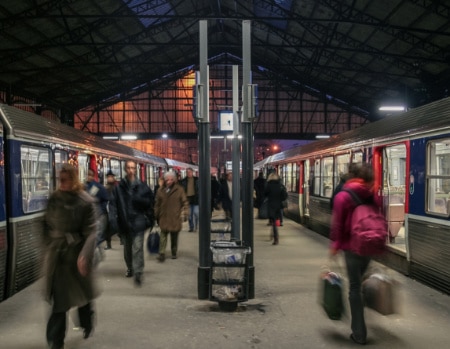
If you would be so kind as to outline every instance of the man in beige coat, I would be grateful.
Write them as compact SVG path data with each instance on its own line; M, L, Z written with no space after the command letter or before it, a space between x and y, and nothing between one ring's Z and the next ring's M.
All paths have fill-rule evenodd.
M173 172L168 172L164 174L164 185L158 189L154 206L155 216L161 230L160 238L159 255L157 258L160 262L164 262L168 235L170 234L171 244L171 251L172 259L177 259L178 243L178 235L182 227L182 223L187 220L189 209L189 204L183 187L176 183L176 174Z

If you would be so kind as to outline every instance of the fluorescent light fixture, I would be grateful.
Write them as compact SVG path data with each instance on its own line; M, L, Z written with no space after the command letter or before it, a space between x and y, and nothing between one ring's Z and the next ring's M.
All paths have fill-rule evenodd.
M227 135L226 137L229 139L231 139L235 138L234 135ZM242 139L242 135L238 135L237 139L238 137L238 139Z
M123 140L135 140L137 139L137 135L122 135L121 138Z
M406 108L403 106L381 106L379 109L379 111L405 111Z
M168 138L168 134L167 133L163 133L162 136L162 138L165 138L163 139Z
M225 137L223 136L213 135L209 137L212 139L222 139Z
M39 107L43 105L39 103L13 103L14 106L18 106L33 107Z
M117 136L103 136L103 139L108 140L117 140L120 138Z
M316 139L325 139L330 138L330 135L316 135Z

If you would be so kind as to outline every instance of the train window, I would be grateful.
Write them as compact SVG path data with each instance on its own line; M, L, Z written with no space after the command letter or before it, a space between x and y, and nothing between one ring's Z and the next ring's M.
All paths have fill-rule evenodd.
M285 187L286 187L288 192L292 192L293 190L293 175L294 173L293 168L294 164L290 163L286 165L285 170L284 180L285 182Z
M25 213L40 211L46 208L47 203L50 192L51 176L51 170L52 158L50 149L42 147L23 145L21 147L21 168L22 190L22 208Z
M111 170L115 175L116 181L120 181L120 180L122 177L121 173L120 161L116 159L111 159L110 162Z
M320 194L320 190L321 174L320 170L321 166L320 163L320 159L316 159L315 161L314 159L314 165L313 174L314 172L313 179L313 194L319 196Z
M59 174L63 164L66 163L68 163L69 159L69 155L66 151L56 150L55 153L55 166L56 176L56 180L59 187Z
M428 142L427 147L427 174L426 179L427 189L427 212L429 212L446 215L449 215L450 200L450 139L441 139Z
M360 152L356 152L352 153L352 161L350 162L354 163L361 164L363 163L363 153L359 151Z
M314 194L316 195L331 198L333 191L333 157L328 157L321 159L316 159L314 167Z
M79 179L82 183L86 182L87 178L87 174L89 167L89 156L86 154L79 154L78 159L78 169Z
M348 171L350 160L350 154L342 154L344 155L340 155L336 156L335 162L334 181L334 188L339 184L341 176L348 173Z

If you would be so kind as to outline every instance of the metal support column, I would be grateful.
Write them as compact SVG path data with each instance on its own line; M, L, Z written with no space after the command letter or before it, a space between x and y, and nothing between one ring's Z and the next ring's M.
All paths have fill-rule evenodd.
M242 209L243 220L242 229L242 239L247 245L251 247L252 253L248 255L249 280L248 299L253 299L255 296L255 271L253 258L254 252L254 226L253 203L253 168L254 156L253 121L254 102L251 86L251 21L245 20L243 23L243 36L242 40L243 48L243 113L242 124L243 146L242 171L243 178L242 183L242 200L243 204Z
M209 292L210 258L210 239L211 219L210 215L211 209L211 175L210 170L211 166L210 151L210 131L209 108L209 74L207 62L208 55L207 50L207 21L202 19L199 23L200 47L200 88L198 90L198 101L202 104L197 106L200 110L199 125L199 213L199 255L198 278L198 299L209 299Z
M240 227L240 206L241 196L240 185L241 187L240 178L240 151L239 128L240 115L239 110L239 75L238 66L234 65L232 67L232 78L233 96L232 100L233 108L233 128L232 151L232 237L236 240L241 240Z

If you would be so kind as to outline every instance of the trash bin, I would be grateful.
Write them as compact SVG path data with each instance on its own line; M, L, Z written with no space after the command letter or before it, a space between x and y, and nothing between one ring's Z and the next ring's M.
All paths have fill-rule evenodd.
M211 241L212 263L210 275L210 291L209 293L211 301L217 301L221 310L228 311L235 311L239 302L248 301L248 287L249 283L248 272L248 260L247 255L251 253L251 248L238 241Z
M225 240L230 241L231 239L231 221L227 219L211 219L211 241L221 241Z

